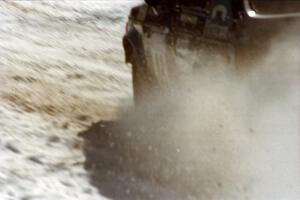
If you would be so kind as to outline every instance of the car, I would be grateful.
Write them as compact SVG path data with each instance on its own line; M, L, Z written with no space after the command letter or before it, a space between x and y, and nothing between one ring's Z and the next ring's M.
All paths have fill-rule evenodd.
M188 1L178 0L174 1L170 0L145 0L145 3L136 7L132 8L126 27L126 33L123 39L123 44L125 55L125 61L132 64L132 74L134 99L135 105L140 105L153 95L166 92L171 86L178 85L188 81L197 72L207 68L212 68L217 71L222 71L223 68L242 73L254 65L256 60L263 56L270 46L270 40L271 36L280 30L282 22L287 24L291 19L299 16L300 6L300 1L260 0L192 0Z

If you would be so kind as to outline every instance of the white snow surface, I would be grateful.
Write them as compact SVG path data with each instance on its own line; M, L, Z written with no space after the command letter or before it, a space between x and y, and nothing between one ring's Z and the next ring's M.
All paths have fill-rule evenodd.
M17 1L0 1L0 94L0 196L0 200L33 199L99 199L107 199L100 196L98 192L88 181L87 172L83 169L84 157L80 148L81 142L77 137L77 133L93 122L106 118L111 118L120 101L131 96L131 85L130 68L124 64L121 40L129 10L137 1L130 0L64 1Z
M121 41L129 9L135 4L139 4L142 0L95 0L23 1L1 0L0 5L0 149L0 200L29 200L34 199L45 200L60 199L100 200L108 198L101 195L88 181L88 175L83 166L85 159L81 149L82 141L77 137L77 133L83 130L92 123L100 120L113 118L120 104L129 104L132 93L130 67L125 65ZM299 199L299 91L299 65L288 72L281 66L274 70L272 62L277 59L269 58L264 61L272 67L250 73L245 87L251 95L247 95L232 109L234 114L245 111L248 124L253 136L257 133L252 146L241 144L248 152L253 152L253 162L246 166L255 176L258 183L255 188L259 199L294 200ZM232 88L229 100L241 97ZM273 55L279 58L285 50L278 49ZM283 95L276 93L278 88L289 94ZM299 63L299 56L294 56L295 63ZM217 102L222 102L221 94L219 99L211 98ZM299 55L299 49L296 47L295 54ZM256 167L258 162L262 167ZM285 81L288 85L280 84ZM286 133L287 137L280 132Z

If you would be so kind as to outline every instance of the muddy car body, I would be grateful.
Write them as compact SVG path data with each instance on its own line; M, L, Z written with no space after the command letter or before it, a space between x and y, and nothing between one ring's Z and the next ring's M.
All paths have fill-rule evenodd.
M208 68L215 68L216 74L224 72L224 69L238 72L250 67L260 58L269 47L270 37L282 28L282 23L286 23L293 17L299 16L297 12L275 13L260 13L253 9L253 4L257 4L261 6L269 7L271 1L267 0L260 1L256 0L214 0L192 1L179 1L157 0L152 1L148 0L146 4L141 5L132 9L129 18L126 29L128 30L123 39L123 44L125 51L126 62L132 64L133 85L134 97L136 103L142 102L155 92L165 89L180 83L184 83L192 79L194 74L201 73ZM276 0L278 6L281 2ZM260 5L261 2L266 3Z

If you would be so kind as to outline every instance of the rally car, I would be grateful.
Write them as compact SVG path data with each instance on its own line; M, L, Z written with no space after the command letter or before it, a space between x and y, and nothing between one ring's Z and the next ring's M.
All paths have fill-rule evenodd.
M212 68L217 72L225 71L223 69L235 71L238 73L248 69L268 50L271 36L282 29L282 23L287 23L295 17L299 16L300 6L300 1L296 1L288 0L284 1L278 0L190 0L186 1L182 0L145 0L145 4L132 8L126 27L126 33L123 40L126 62L132 64L132 72L134 99L136 104L142 103L154 93L163 91L167 91L170 86L179 85L190 80L195 74L200 73L208 68Z

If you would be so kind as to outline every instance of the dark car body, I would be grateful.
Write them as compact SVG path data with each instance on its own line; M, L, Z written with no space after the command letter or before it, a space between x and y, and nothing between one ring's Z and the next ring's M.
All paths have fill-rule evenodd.
M261 20L249 17L250 11L245 9L245 0L213 0L191 1L179 1L157 0L132 8L127 25L127 32L123 39L126 62L132 64L133 84L134 96L136 103L141 102L154 90L159 90L178 83L187 81L196 71L200 71L206 68L215 68L215 72L221 71L225 68L229 70L241 71L255 64L255 60L259 59L269 47L270 39L272 35L280 30L282 26L282 22L286 23L290 19L274 20Z

